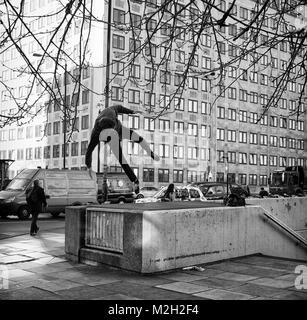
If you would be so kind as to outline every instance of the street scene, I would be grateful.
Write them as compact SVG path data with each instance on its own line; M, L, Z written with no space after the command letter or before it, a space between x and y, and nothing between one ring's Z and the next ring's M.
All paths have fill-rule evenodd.
M201 300L307 300L307 126L307 6L304 0L175 0L117 0L113 1L3 0L0 6L0 300L165 300L196 301L188 308L184 303L184 315L201 316ZM147 309L124 309L117 305L103 311L110 315L127 315L132 310L135 317L145 316ZM166 312L163 308L152 306L152 316Z

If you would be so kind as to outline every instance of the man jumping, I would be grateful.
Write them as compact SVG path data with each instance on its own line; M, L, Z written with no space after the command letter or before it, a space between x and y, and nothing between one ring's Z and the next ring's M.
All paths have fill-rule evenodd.
M154 153L150 148L149 144L145 141L143 137L137 134L134 130L124 127L118 119L118 114L136 114L141 112L132 110L124 107L120 105L116 105L107 108L102 111L98 116L95 122L94 127L92 131L90 140L85 157L85 163L88 169L91 170L92 158L92 153L95 148L100 142L100 134L103 130L114 129L117 133L116 138L120 141L111 141L114 136L107 136L105 143L111 142L110 147L112 151L115 155L121 165L121 166L131 182L133 182L138 188L139 182L133 171L129 165L124 157L122 152L121 141L125 139L131 140L140 144L141 146L153 160L159 161L159 156Z

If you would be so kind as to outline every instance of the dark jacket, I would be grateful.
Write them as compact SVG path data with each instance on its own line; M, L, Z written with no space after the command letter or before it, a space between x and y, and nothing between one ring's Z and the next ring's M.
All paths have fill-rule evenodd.
M44 189L39 186L38 186L31 188L27 194L27 202L33 212L42 212L42 205L47 206L46 197L44 191Z

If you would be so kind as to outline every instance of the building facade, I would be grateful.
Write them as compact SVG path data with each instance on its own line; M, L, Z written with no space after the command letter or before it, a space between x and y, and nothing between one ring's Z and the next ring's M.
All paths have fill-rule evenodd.
M240 44L247 39L240 38L236 47L220 38L218 52L213 33L203 32L201 40L201 49L196 54L193 65L198 75L188 75L186 89L171 98L180 80L179 74L183 71L192 50L182 35L177 48L170 50L167 69L162 65L157 71L156 80L151 82L152 66L146 57L138 56L128 68L124 65L128 60L125 55L133 50L134 43L130 32L120 26L135 24L142 34L138 39L146 38L146 30L137 24L144 12L152 13L162 1L131 1L132 18L127 14L128 6L126 1L116 0L112 2L111 14L110 69L111 78L109 105L122 104L134 110L143 110L143 115L120 116L123 124L134 129L146 139L161 158L159 162L152 161L135 142L125 141L123 147L126 158L137 174L142 186L153 185L158 187L169 183L184 184L196 181L226 181L227 174L230 181L249 186L252 192L267 186L270 172L292 164L307 167L306 148L306 105L302 104L298 115L297 104L303 85L300 81L289 81L287 87L280 100L264 114L264 109L276 87L276 79L286 66L290 53L289 43L279 43L266 54L266 48L260 46L256 52L239 53ZM11 167L11 177L21 169L39 166L53 168L63 168L63 110L54 103L41 111L30 124L0 128L0 157L12 158L16 161ZM93 54L88 62L89 67L83 69L81 93L74 125L76 130L66 139L66 169L84 169L84 158L91 129L99 110L105 103L104 95L107 40L107 24L95 30L89 48ZM217 86L213 76L201 76L217 69L217 61L219 54L224 61L239 56L239 63L227 66L223 72L225 84ZM255 1L237 1L232 10L235 19L248 22L252 17ZM12 87L22 91L26 80L8 78L6 65L10 64L12 70L17 64L18 58L14 59L12 49L11 58L4 57L1 65L2 79L7 79ZM161 28L155 36L156 50L150 54L157 61L165 55L164 41L170 36L168 28ZM93 155L93 168L102 171L104 164L104 147L101 145L99 157L97 147ZM239 24L234 20L221 33L229 38L239 33ZM13 113L14 103L2 94L1 114ZM75 44L79 42L77 26L72 31L68 50L73 56ZM106 166L112 171L120 170L119 164L109 150ZM264 22L266 31L272 32L278 28L285 28L282 24L276 26L276 22L268 17ZM77 103L73 98L73 81L66 80L66 91L70 105ZM216 1L218 6L224 11L231 5L232 1ZM108 3L100 9L104 20L108 19ZM45 1L45 6L56 5L57 1ZM296 18L287 14L290 23ZM259 35L261 41L265 41L265 35ZM179 5L183 6L187 1L179 1ZM37 12L42 12L38 1ZM179 23L178 28L184 28L184 23ZM167 112L159 113L167 106ZM60 90L64 91L64 81ZM275 12L273 7L269 12ZM306 100L306 88L304 94Z

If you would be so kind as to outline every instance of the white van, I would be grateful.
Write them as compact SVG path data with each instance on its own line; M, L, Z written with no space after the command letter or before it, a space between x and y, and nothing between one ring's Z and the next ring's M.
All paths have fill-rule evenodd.
M26 191L33 186L33 180L40 180L40 186L44 188L47 200L47 204L46 212L50 212L53 216L57 216L62 212L64 212L66 206L87 204L92 203L98 204L97 199L97 182L95 173L93 172L91 177L87 171L48 169L25 169L20 172L0 194L0 216L17 215L21 219L27 219L30 215L30 211L26 201Z

